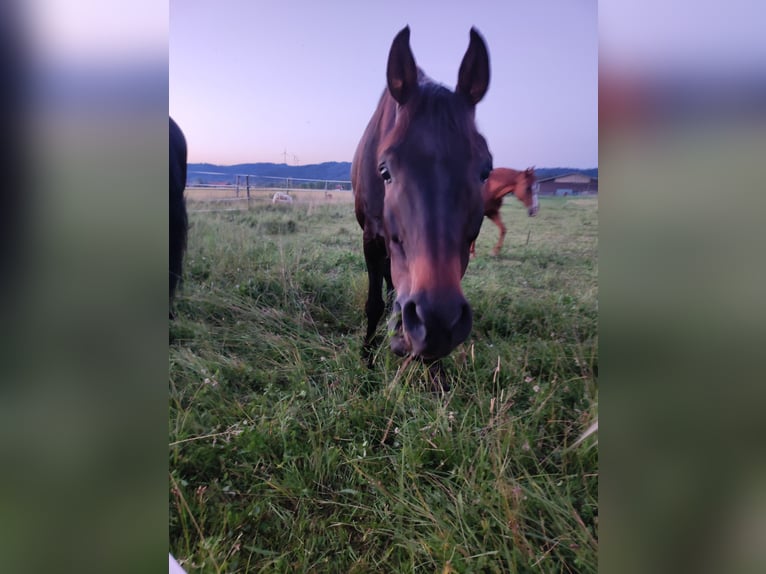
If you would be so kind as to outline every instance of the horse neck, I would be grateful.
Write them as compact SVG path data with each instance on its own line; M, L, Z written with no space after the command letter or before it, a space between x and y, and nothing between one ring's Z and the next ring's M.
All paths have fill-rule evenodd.
M520 191L522 189L518 184L518 176L514 176L512 180L503 180L501 184L492 189L492 196L496 199L501 199L510 194L514 195L521 200L523 195Z

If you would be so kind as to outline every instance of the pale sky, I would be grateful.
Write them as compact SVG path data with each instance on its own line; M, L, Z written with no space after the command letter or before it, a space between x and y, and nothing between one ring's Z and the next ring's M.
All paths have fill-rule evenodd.
M598 166L597 76L598 72L598 17L596 0L388 0L381 2L330 0L322 2L302 0L171 0L169 27L169 111L185 133L189 148L189 161L231 164L250 162L282 162L285 149L288 163L306 164L333 161L349 161L384 88L388 52L395 34L407 24L411 30L411 45L417 64L434 80L454 89L460 62L468 46L470 26L475 26L487 41L491 67L490 90L477 107L477 123L493 153L495 166L522 168L529 166L590 168Z
M766 5L756 0L728 0L724 2L701 2L693 0L601 0L598 9L600 45L604 59L617 64L622 72L671 73L705 76L727 75L732 76L762 75L766 58L766 44L763 24L766 20Z

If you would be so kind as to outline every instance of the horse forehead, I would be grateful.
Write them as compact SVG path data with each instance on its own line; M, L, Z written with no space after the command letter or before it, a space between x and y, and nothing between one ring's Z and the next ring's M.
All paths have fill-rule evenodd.
M387 138L389 146L394 148L407 147L409 153L415 152L436 158L457 154L472 155L482 147L483 138L476 129L473 115L456 94L438 84L427 83L421 85L420 95L401 108L396 108L393 128Z
M467 129L456 129L452 126L436 125L428 121L414 121L403 130L399 131L390 142L389 150L398 160L401 165L413 164L420 167L446 165L450 171L456 171L467 168L474 159L477 153L475 133Z

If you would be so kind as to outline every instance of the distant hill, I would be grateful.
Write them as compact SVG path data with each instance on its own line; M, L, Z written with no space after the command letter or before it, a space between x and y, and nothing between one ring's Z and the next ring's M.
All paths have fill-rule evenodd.
M234 183L237 175L251 175L251 183L261 185L276 182L271 178L290 178L310 180L335 181L350 181L351 162L325 162L325 163L306 165L293 165L269 163L249 163L226 166L204 163L192 163L188 165L188 185L216 183ZM541 179L571 173L579 173L592 177L598 177L598 168L582 169L561 167L535 168L537 178Z
M598 168L594 168L584 169L563 167L545 168L539 168L535 167L535 174L537 179L544 179L552 177L556 177L562 175L574 173L585 175L594 178L598 178Z
M234 183L236 175L252 175L257 182L259 177L266 179L273 178L291 178L313 180L323 180L350 181L351 162L326 162L321 164L303 165L297 166L293 165L269 163L251 163L223 166L205 163L193 163L188 165L188 180L190 184L212 182L210 181Z

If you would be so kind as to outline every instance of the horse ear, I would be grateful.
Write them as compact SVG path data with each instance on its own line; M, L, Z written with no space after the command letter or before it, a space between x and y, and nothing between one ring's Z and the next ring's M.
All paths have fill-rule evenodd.
M466 96L473 105L477 104L486 94L489 84L490 77L489 58L487 48L483 39L476 29L472 27L470 33L470 43L459 70L457 87L456 91Z
M405 26L394 39L389 54L387 69L387 82L389 91L394 99L401 105L405 104L417 89L417 67L409 44L410 32L409 26Z

